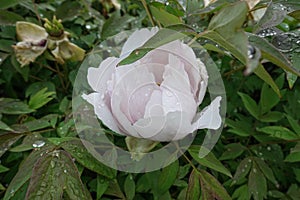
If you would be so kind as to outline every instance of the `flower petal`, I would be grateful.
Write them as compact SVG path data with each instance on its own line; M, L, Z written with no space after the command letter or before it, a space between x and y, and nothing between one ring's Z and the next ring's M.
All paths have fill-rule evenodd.
M91 104L93 105L95 113L97 116L103 123L105 125L112 130L117 133L118 133L122 134L118 127L117 123L114 118L109 108L106 104L103 99L102 94L98 93L92 93L87 95L83 93L82 97Z
M210 105L206 107L199 113L197 113L193 124L192 123L193 128L193 132L194 131L198 129L202 129L206 128L211 129L216 129L220 128L222 121L219 111L220 104L221 98L222 100L221 96L218 96L212 101Z
M107 87L107 83L111 78L112 80L112 75L115 71L117 63L118 63L119 59L114 57L108 57L108 58L101 62L100 66L98 68L94 68L92 67L88 68L88 73L87 77L89 85L91 86L93 90L98 92L102 92L104 93Z
M130 36L125 43L122 49L120 57L123 58L125 57L123 56L128 56L131 52L140 47L153 36L159 31L158 27L154 27L150 30L146 28L145 28L138 30L137 30L133 33Z
M190 121L193 119L197 108L195 100L193 95L191 92L190 88L189 78L187 74L184 69L184 66L180 59L170 53L170 65L165 66L165 70L162 83L160 86L162 90L162 102L165 113L177 111L184 111L188 112Z
M138 121L134 124L134 127L137 131L143 138L147 138L151 140L158 141L169 141L181 139L188 135L188 134L192 132L192 129L191 124L189 121L188 116L185 112L171 112L169 113L165 116L160 116L143 119L142 119Z

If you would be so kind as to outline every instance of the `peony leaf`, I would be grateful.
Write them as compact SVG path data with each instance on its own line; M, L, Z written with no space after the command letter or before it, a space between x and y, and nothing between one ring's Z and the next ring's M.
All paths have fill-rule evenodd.
M31 109L36 109L40 108L45 105L50 101L55 98L56 93L52 91L48 91L47 92L48 88L44 88L42 89L36 93L30 96L30 99L28 104Z
M268 126L261 128L257 128L258 131L265 133L273 137L285 140L296 140L300 138L300 136L297 135L293 132L287 128L280 126Z
M30 113L36 111L32 109L26 104L17 99L5 98L0 98L0 113L7 114L25 114Z
M287 60L285 56L280 52L271 44L266 40L265 39L255 35L250 34L249 37L249 42L260 49L262 53L262 57L268 59L269 61L282 68L299 76L300 76L300 71L294 68L289 60Z
M3 199L6 200L12 199L15 196L24 190L26 191L27 185L32 173L32 170L36 161L48 152L52 150L53 150L54 146L46 145L43 147L35 150L31 152L29 156L22 162L17 173L12 180L9 185L7 189ZM22 196L22 199L24 199L24 196Z
M209 152L204 158L200 158L199 155L199 151L200 147L198 146L191 146L188 151L190 154L199 164L217 171L226 175L230 177L232 177L232 176L229 170L223 166L223 164L216 158L212 152Z
M253 165L249 175L248 183L249 191L254 200L258 200L265 199L267 194L267 186L266 179L261 171L258 167L256 163L253 163Z
M209 200L213 199L222 200L231 200L231 198L223 186L218 181L216 178L204 170L199 170L200 181L201 183L202 200Z
M255 74L269 85L277 95L279 97L281 97L281 94L279 89L277 85L271 76L265 69L262 64L259 64L257 68L254 71Z
M0 15L0 25L14 25L17 21L21 21L25 19L21 16L13 12L8 11L4 10L1 10ZM8 0L7 2L9 2Z
M189 180L188 187L186 195L186 200L191 200L200 199L200 176L198 171L195 170L194 169L190 175Z
M124 190L126 197L126 199L130 200L134 199L135 193L135 183L131 174L129 174L126 178L124 184Z
M115 177L116 173L116 171L110 168L103 164L91 155L87 150L79 139L74 138L74 139L69 141L63 142L59 145L73 156L77 161L78 162L85 167L93 171L106 177L111 179Z
M156 7L152 5L150 5L150 9L152 14L155 19L161 23L164 27L177 24L181 24L182 22L179 17L176 16L171 14L164 10Z
M260 109L257 104L249 95L242 93L238 92L240 93L238 93L239 95L242 99L243 103L245 107L249 112L250 114L256 118L259 118L260 113Z
M60 150L55 150L39 158L35 164L33 170L26 196L26 200L37 199L61 199L63 195L68 197L68 199L88 200L92 199L89 193L81 181L78 170L71 157L67 152Z

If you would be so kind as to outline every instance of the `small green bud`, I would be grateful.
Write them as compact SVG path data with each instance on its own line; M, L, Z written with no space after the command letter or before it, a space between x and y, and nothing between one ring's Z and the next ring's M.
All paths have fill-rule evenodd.
M49 35L53 37L57 37L57 38L61 37L64 33L64 28L61 22L61 20L57 20L55 15L52 20L52 22L45 18L44 21L45 21L44 26L44 27Z

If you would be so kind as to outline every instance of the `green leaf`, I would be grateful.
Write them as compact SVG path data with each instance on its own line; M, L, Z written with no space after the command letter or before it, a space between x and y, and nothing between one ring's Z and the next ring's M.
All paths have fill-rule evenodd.
M279 97L281 97L281 94L279 89L275 82L271 76L265 69L262 64L259 64L257 68L254 71L255 74L269 85L277 95Z
M109 181L110 183L109 179L103 177L99 175L97 175L97 200L100 199L107 189L109 185Z
M287 13L286 11L282 10L279 6L275 7L272 1L271 1L267 7L267 8L264 14L254 27L254 31L257 32L264 29L273 27L279 25L284 19Z
M247 157L243 159L238 166L234 175L233 178L234 182L233 180L232 185L233 185L238 181L243 178L246 177L246 176L249 172L251 168L253 160L251 157Z
M213 30L219 34L237 50L241 56L236 58L241 59L242 63L246 64L248 63L247 58L247 54L248 46L247 37L245 33L241 28L246 18L248 11L248 6L246 2L242 1L243 2L238 2L229 5L221 9L219 13L212 18L208 26L208 30Z
M26 104L17 99L5 98L0 98L0 113L7 114L25 114L30 113L35 111L34 109L28 108L30 107Z
M4 9L6 9L14 6L18 4L21 0L9 0L11 1L4 0L0 0L0 9L6 10Z
M12 45L16 42L11 40L0 39L0 50L8 53L11 53L13 50Z
M18 21L24 21L24 18L21 16L13 12L8 11L4 10L1 10L0 15L0 25L16 25L14 24ZM8 2L10 1L5 1Z
M115 170L108 167L100 162L90 154L79 139L74 139L71 141L67 141L60 144L60 146L72 155L76 160L78 162L85 167L101 175L111 179L115 177L116 173L116 171Z
M260 114L260 110L258 106L254 100L248 95L243 93L238 92L239 95L242 99L243 103L245 107L249 112L250 114L256 118L258 118Z
M80 178L79 173L71 157L67 152L60 150L55 150L47 154L39 159L34 166L29 186L27 192L26 196L26 200L43 199L61 199L63 193L71 199L77 200L88 200L92 199L89 193L82 182Z
M298 142L295 147L290 150L290 154L286 157L284 161L287 162L299 162L300 160L300 142Z
M232 176L229 170L226 168L224 166L214 155L212 152L209 152L204 158L200 158L199 155L199 151L200 147L198 146L191 146L188 151L193 158L194 159L201 165L205 166L224 174L230 177L232 177Z
M135 183L131 174L129 174L126 178L124 184L124 190L126 197L126 199L131 200L134 198L135 194Z
M36 93L30 96L29 105L29 107L33 109L37 109L42 107L48 103L50 101L55 98L55 95L56 93L52 91L48 92L47 93L48 88L44 88L42 89Z
M109 186L105 193L107 195L118 197L120 199L126 199L126 198L123 193L121 189L120 188L118 181L115 179L114 179L110 181Z
M261 90L261 96L260 100L259 105L261 109L262 114L269 112L271 109L279 103L280 99L276 94L268 85L264 84Z
M300 162L300 152L295 152L293 153L292 153L288 155L287 156L284 161L287 162L293 162L291 163L296 162Z
M290 16L298 20L300 20L300 10L296 10L288 14Z
M25 97L30 97L28 96L33 95L37 93L41 90L45 88L47 88L49 92L56 92L56 89L54 83L50 82L35 82L31 84L30 84L28 88L27 88L25 93Z
M8 126L8 125L1 121L0 122L0 130L11 131L13 131L13 129Z
M120 32L126 27L128 23L132 22L134 19L133 17L129 15L125 15L121 16L119 12L115 12L108 20L106 20L102 28L101 37L103 40Z
M255 157L253 158L259 168L266 178L270 181L275 185L278 184L276 180L273 172L271 168L260 158Z
M273 137L285 140L296 140L300 138L300 136L296 135L295 133L291 131L287 128L280 126L268 126L261 128L257 128L258 131L265 133Z
M188 188L186 194L186 200L196 200L200 199L200 176L199 172L194 169L190 175L189 179Z
M247 62L246 56L244 55L242 51L241 51L233 44L232 44L230 40L224 37L222 33L218 33L214 31L209 30L199 34L198 37L200 37L208 39L213 41L220 45L222 47L229 51L231 54L244 64L248 63ZM238 40L242 42L244 40Z
M70 21L78 17L78 16L82 10L82 4L76 1L65 1L58 7L57 8L55 14L57 18L62 20L65 21Z
M168 29L161 29L152 37L141 47L135 50L127 57L120 62L119 65L124 65L132 63L138 60L143 57L149 52L154 49L159 47L170 42L187 37L187 36L182 33Z
M10 147L11 146L23 136L22 134L10 133L6 133L8 134L1 134L0 137L0 158Z
M151 5L149 7L152 14L155 19L161 23L164 27L177 24L181 24L182 22L179 17L178 17L174 15L169 13L163 9L161 8L156 8L155 6Z
M300 126L298 121L294 119L290 116L289 115L285 115L288 120L289 123L293 129L296 133L296 134L300 136Z
M9 168L6 167L2 165L0 165L0 173L2 173L10 170L9 169Z
M29 178L30 179L34 165L37 161L42 156L46 155L46 152L51 152L49 151L53 150L54 146L47 145L43 146L43 147L31 152L27 158L23 161L19 168L17 173L13 178L8 187L4 196L3 200L8 200L13 198L15 194L17 194L20 190L24 189L23 186L28 183Z
M220 12L212 18L208 27L209 30L216 30L223 27L228 27L233 28L231 27L240 28L241 26L244 22L248 10L246 2L237 2L237 3L229 5L220 10Z
M262 53L262 57L265 58L274 64L282 68L299 76L300 76L300 71L292 67L292 65L290 61L286 59L284 55L283 55L271 44L265 39L255 35L249 34L249 41L251 44L252 45L257 47L260 49Z
M231 198L228 194L224 187L219 183L217 179L210 174L204 170L199 170L200 180L201 184L202 200L210 200L214 199L221 200L231 200Z
M263 122L276 122L283 118L284 117L283 113L275 111L272 111L259 117L259 120Z
M253 163L253 165L249 175L248 183L249 191L254 200L262 200L266 197L267 193L267 185L266 180L264 176L256 164L257 163Z
M228 118L226 119L226 123L229 127L233 128L228 130L230 132L240 136L245 137L252 135L252 128L249 124L249 123L243 120L235 121L231 120Z
M239 143L231 143L233 144L229 144L225 146L226 151L224 152L223 153L219 159L220 160L230 160L230 159L232 160L240 156L246 149L244 146Z
M176 179L179 168L179 163L180 162L176 161L166 167L162 169L160 176L158 177L157 188L157 193L158 195L162 195L162 194L166 193L173 184Z
M235 190L232 196L233 199L242 200L249 200L250 198L248 186L246 184L244 185L243 185Z

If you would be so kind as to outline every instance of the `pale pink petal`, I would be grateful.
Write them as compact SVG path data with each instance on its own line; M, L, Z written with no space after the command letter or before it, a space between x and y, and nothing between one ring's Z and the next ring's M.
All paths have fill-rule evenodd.
M110 109L104 101L103 99L104 99L102 95L99 93L92 93L87 95L85 94L82 95L82 98L89 102L89 103L93 105L95 113L97 116L102 122L102 123L115 132L118 133L122 134L118 127L117 123L114 118L110 110Z
M122 70L118 70L126 66L120 66L116 72L116 83L115 88L112 94L111 101L111 105L112 111L115 117L119 123L123 126L126 131L134 136L138 136L137 135L136 131L131 127L133 123L144 116L145 110L146 105L150 98L153 90L159 87L156 85L154 76L148 71L146 66L136 66L132 65L132 67L126 65L127 71Z
M206 107L199 113L197 113L197 114L194 121L192 125L193 127L193 131L197 130L198 129L205 129L203 128L212 129L216 129L220 128L222 121L219 108L220 106L221 96L218 96L212 101L210 105Z
M159 90L153 90L152 94L151 95L150 99L147 104L145 110L144 118L148 118L156 116L163 116L164 114L164 109L162 105L162 92Z
M165 115L167 116L154 117L138 120L134 125L135 129L139 132L140 135L151 140L158 141L169 141L181 139L186 136L193 131L192 130L191 124L186 113L182 112L172 112Z
M169 55L171 54L178 57L184 64L184 66L185 70L188 75L190 84L191 86L190 90L191 90L196 101L198 99L199 85L201 79L199 66L200 68L199 62L196 58L195 54L191 48L187 45L178 40L175 41L171 42L151 51L147 54L141 59L139 61L142 63L157 63L165 65L169 64Z
M146 28L145 28L138 30L137 30L133 33L130 36L125 43L122 49L120 57L128 56L131 52L140 47L144 44L153 36L157 33L159 29L156 27L154 27L150 30Z
M199 74L200 73L201 80L199 84L198 95L198 97L196 101L197 102L197 106L199 106L201 104L206 93L208 82L208 76L205 65L199 60L198 61L199 64L198 65L200 70Z
M191 122L194 117L196 110L197 106L193 95L190 90L190 84L188 78L188 76L185 71L183 64L176 56L170 55L171 61L172 66L167 65L164 72L163 81L160 87L162 91L162 102L165 113L177 111L185 111L189 113L189 118Z
M112 80L112 74L114 73L117 63L118 65L119 59L114 57L110 57L101 62L100 66L97 68L90 67L88 70L88 74L87 77L89 85L91 86L94 91L103 92L107 89L107 83L111 78Z

